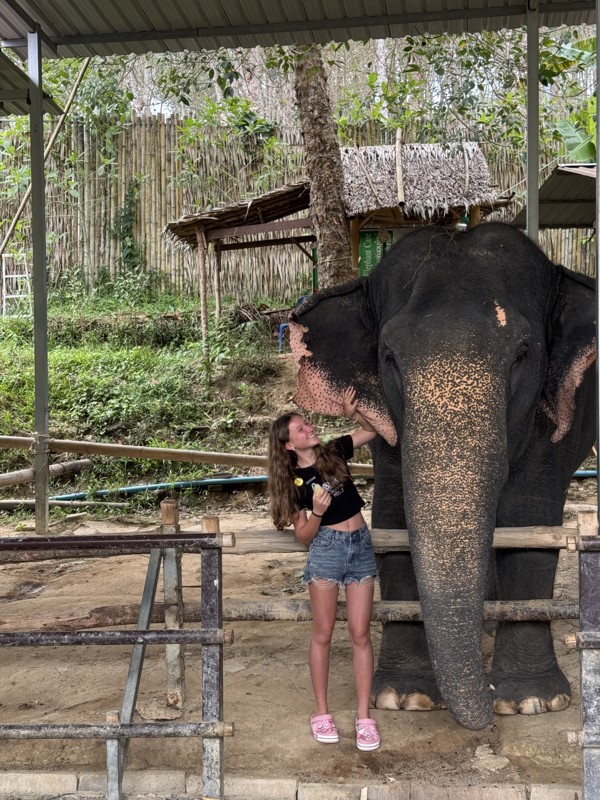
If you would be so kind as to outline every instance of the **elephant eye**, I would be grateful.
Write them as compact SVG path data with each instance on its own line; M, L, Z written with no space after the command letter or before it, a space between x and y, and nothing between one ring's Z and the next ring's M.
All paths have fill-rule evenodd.
M384 359L386 363L392 364L394 365L396 364L396 360L395 355L392 349L388 348L386 348L384 355Z
M528 346L526 343L522 343L517 350L515 358L514 363L517 364L524 360L526 358L528 351Z

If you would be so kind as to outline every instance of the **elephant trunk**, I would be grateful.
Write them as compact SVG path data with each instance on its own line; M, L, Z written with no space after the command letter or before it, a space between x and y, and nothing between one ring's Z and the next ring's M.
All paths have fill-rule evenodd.
M460 371L460 359L453 357L450 378L442 379L439 364L407 374L406 409L402 448L407 522L416 577L429 650L435 676L443 698L454 717L468 729L484 728L492 720L492 702L483 667L482 643L483 611L499 491L506 473L505 441L506 415L503 409L503 382L480 364L470 364Z

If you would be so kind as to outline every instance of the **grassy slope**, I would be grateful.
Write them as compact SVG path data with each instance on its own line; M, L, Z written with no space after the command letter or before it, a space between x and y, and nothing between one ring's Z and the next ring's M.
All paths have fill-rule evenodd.
M50 432L52 437L231 452L264 453L270 410L265 389L279 374L281 364L272 330L263 322L239 320L233 307L228 309L220 325L211 330L210 363L204 359L197 311L156 310L107 313L93 317L70 309L52 314L49 321ZM31 320L0 320L0 356L5 367L0 373L0 435L33 435L34 373ZM209 466L93 457L94 469L74 478L53 481L52 492L88 490L93 487L192 479L208 474ZM31 466L30 454L23 450L0 450L0 473ZM31 486L6 488L1 496L31 495Z

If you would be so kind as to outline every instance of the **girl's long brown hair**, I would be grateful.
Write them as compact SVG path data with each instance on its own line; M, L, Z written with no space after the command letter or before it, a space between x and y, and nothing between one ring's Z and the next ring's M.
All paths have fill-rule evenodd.
M289 440L289 424L294 417L303 417L298 412L280 415L271 425L269 435L268 470L268 491L273 521L277 530L281 530L292 523L293 515L300 510L298 495L294 481L294 469L297 464L296 452L287 449L285 445ZM351 478L346 462L330 446L320 444L315 447L316 461L314 467L324 480L331 483L336 480L344 483Z

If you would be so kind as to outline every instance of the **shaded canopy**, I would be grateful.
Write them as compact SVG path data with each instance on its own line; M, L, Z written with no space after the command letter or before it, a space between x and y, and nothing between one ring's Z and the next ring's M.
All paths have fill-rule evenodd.
M28 115L30 108L30 89L29 78L26 72L0 51L0 115ZM47 93L43 93L42 104L43 112L53 115L59 115L63 113L61 109Z
M78 57L152 52L214 50L227 48L320 43L403 37L410 34L475 32L520 27L528 24L527 3L522 0L397 0L339 0L335 2L296 2L232 0L180 0L168 2L159 0L0 0L0 34L5 46L16 46L37 23L40 27L45 56ZM541 0L536 3L540 26L595 24L595 0Z
M541 187L539 193L540 228L594 228L596 223L596 164L569 164L557 166ZM526 208L523 208L514 219L513 224L523 229L526 225Z

